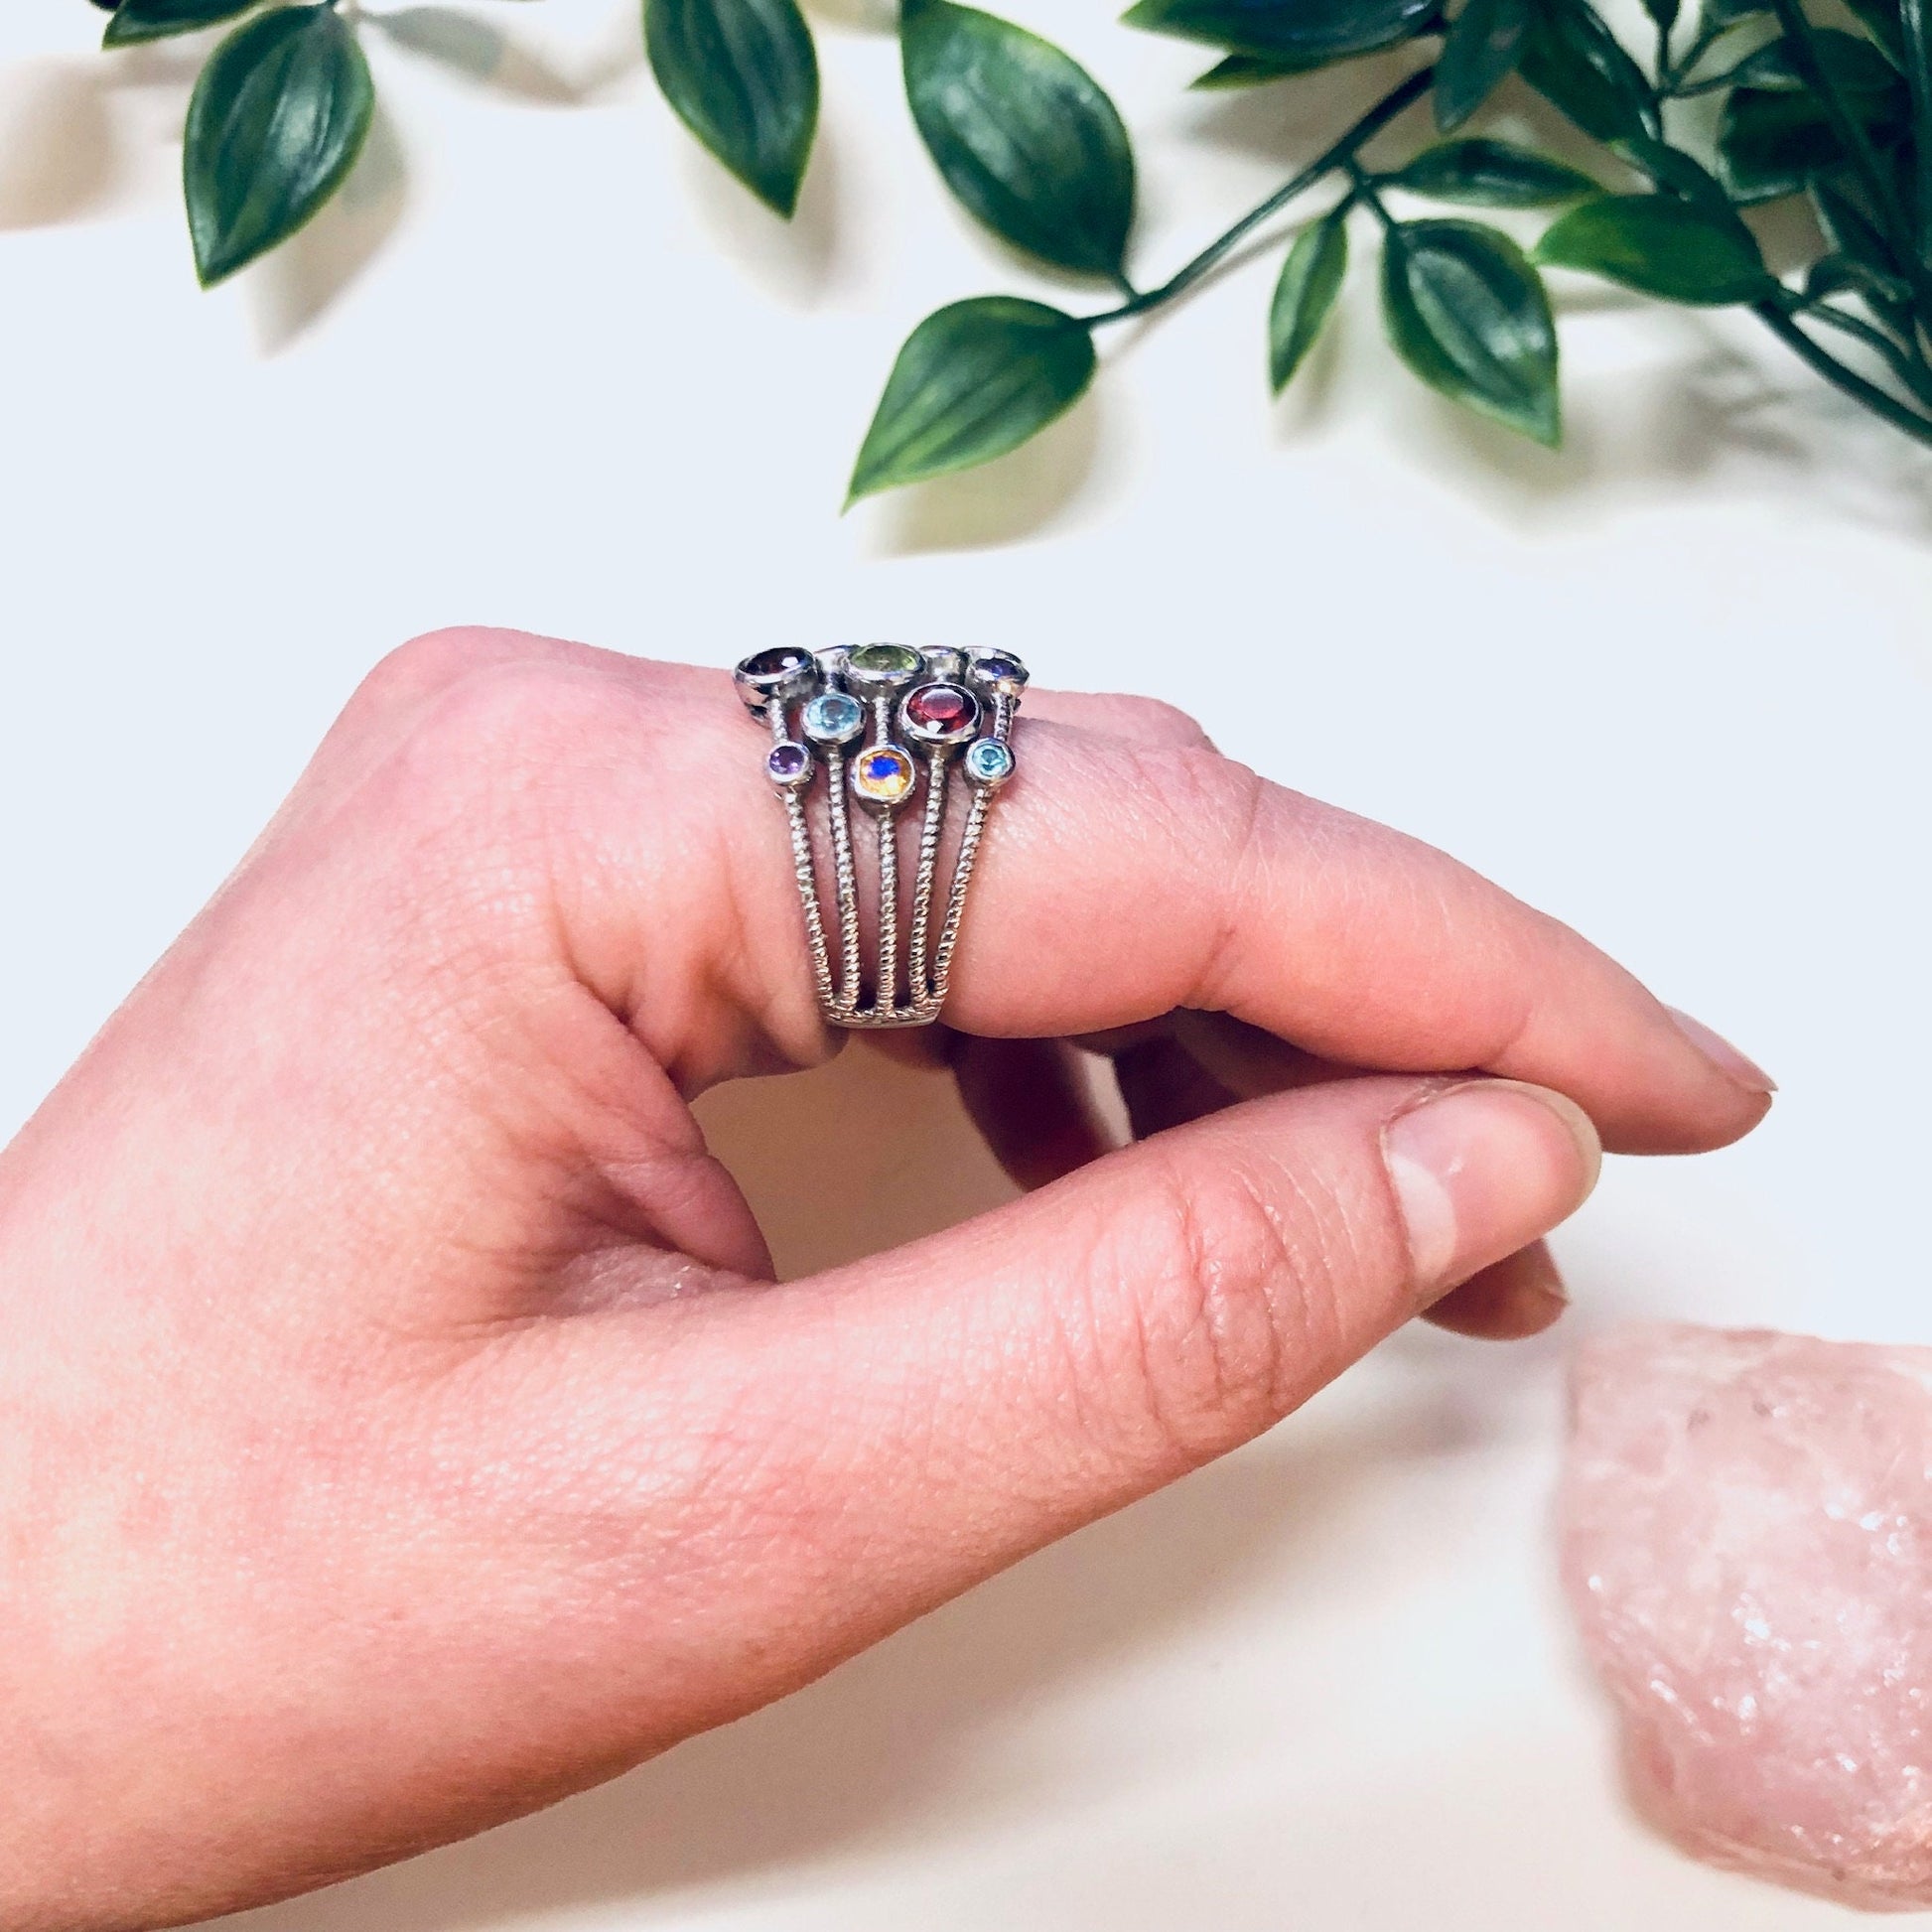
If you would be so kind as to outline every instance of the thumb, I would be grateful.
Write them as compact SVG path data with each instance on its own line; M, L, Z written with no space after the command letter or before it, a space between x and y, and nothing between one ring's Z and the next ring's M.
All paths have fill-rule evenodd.
M1564 1096L1515 1082L1362 1079L1260 1099L1153 1138L949 1233L773 1293L756 1312L770 1322L786 1385L788 1521L815 1526L821 1579L857 1565L903 1600L870 1605L884 1623L902 1620L1053 1538L1174 1478L1264 1431L1440 1295L1548 1232L1591 1191L1601 1156L1590 1121Z

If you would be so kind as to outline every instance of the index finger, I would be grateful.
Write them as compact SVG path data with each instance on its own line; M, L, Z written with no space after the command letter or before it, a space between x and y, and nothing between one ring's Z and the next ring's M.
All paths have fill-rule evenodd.
M1037 717L1024 727L1021 776L1003 799L986 838L955 964L946 1020L963 1031L997 1035L1084 1034L1133 1024L1181 1006L1228 1013L1319 1056L1359 1067L1410 1072L1481 1070L1562 1090L1589 1112L1607 1144L1626 1152L1687 1152L1725 1144L1747 1131L1768 1109L1770 1085L1748 1062L1697 1041L1635 978L1579 935L1428 845L1287 789L1206 749L1141 742Z

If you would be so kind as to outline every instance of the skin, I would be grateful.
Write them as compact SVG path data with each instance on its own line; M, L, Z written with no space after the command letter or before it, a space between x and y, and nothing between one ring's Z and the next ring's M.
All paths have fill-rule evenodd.
M969 1224L828 1275L779 1285L742 1194L708 1153L686 1103L716 1081L812 1065L837 1049L809 995L783 829L727 677L513 633L459 630L406 645L367 679L255 848L0 1159L0 1698L13 1747L0 1814L0 1921L14 1932L95 1932L178 1923L294 1893L536 1808L784 1694L1025 1554L1254 1437L1416 1312L1494 1336L1542 1327L1563 1306L1542 1237L1588 1191L1598 1149L1683 1153L1729 1143L1763 1116L1769 1083L1720 1042L1698 1040L1602 954L1432 850L1269 784L1215 754L1188 719L1142 700L1038 696L1023 725L1023 772L992 820L942 1030L893 1047L947 1057L992 1146L1034 1192ZM1072 1039L1113 1054L1138 1140L1107 1149L1069 1072Z

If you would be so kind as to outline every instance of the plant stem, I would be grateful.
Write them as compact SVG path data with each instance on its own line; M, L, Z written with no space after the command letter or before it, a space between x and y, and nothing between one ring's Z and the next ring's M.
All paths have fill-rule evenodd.
M1753 312L1820 376L1922 445L1932 447L1932 418L1919 414L1841 362L1805 333L1773 298L1752 304Z
M1858 341L1878 354L1904 386L1921 405L1932 406L1932 384L1925 370L1899 343L1856 316L1823 302L1794 297L1780 304L1787 315L1800 316L1836 329Z
M1231 225L1165 282L1134 297L1114 309L1084 319L1089 330L1152 311L1173 300L1211 272L1250 232L1330 173L1350 167L1358 150L1428 92L1435 70L1432 65L1411 74L1372 106L1310 165Z

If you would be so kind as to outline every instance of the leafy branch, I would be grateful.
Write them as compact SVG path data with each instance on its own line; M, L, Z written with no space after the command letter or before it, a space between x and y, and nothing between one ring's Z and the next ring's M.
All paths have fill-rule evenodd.
M1644 0L1653 45L1639 61L1587 0L1137 0L1128 24L1213 47L1200 88L1297 85L1363 55L1414 52L1409 71L1306 165L1156 285L1140 288L1130 272L1137 181L1132 138L1106 91L1064 52L1012 22L952 0L900 0L899 50L910 116L946 188L981 224L1044 266L1112 288L1114 302L1079 313L1010 294L955 301L922 321L901 347L857 460L848 500L989 461L1026 441L1070 407L1095 377L1095 333L1192 295L1239 246L1308 197L1324 200L1284 241L1265 331L1274 389L1293 380L1331 318L1360 221L1377 234L1384 333L1412 373L1446 396L1547 446L1560 441L1559 349L1544 269L1580 270L1680 305L1743 307L1825 380L1921 444L1932 434L1932 0L1847 0L1852 27L1820 27L1799 0L1706 0L1693 23L1679 21L1679 0ZM110 49L236 21L203 67L187 116L183 182L198 273L210 286L262 255L315 215L353 166L373 116L374 90L352 16L324 0L119 0L104 35ZM795 0L643 0L643 44L661 91L691 132L779 216L794 210L817 128L820 82L813 38ZM1512 75L1602 152L1592 173L1478 129ZM1809 199L1821 237L1811 260L1785 280L1768 269L1745 211L1798 195ZM1530 251L1489 221L1401 213L1411 198L1496 210L1561 209ZM1371 166L1367 151L1419 120L1426 102L1434 124L1397 163ZM1718 96L1715 139L1699 136L1709 114L1683 104Z

